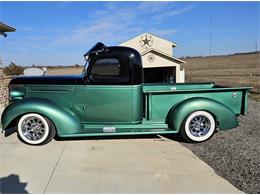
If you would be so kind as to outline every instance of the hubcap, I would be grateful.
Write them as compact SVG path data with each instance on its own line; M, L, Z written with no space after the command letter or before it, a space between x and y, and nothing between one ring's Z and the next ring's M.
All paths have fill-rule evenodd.
M190 122L189 126L189 130L192 135L196 137L201 137L205 135L209 132L211 125L209 120L206 116L200 115L193 117Z
M25 137L30 140L36 141L40 139L44 136L46 128L43 122L40 118L33 116L31 116L23 120L21 127L22 131L22 132Z

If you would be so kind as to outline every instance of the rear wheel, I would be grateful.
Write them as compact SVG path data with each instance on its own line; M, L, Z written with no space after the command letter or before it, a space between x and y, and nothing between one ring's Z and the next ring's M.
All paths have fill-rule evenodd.
M183 124L182 128L180 132L182 136L186 141L193 142L202 142L208 140L214 133L216 127L216 123L214 117L209 113L205 111L196 111L194 112L188 116Z
M18 123L18 138L23 142L27 144L34 145L42 145L47 143L52 140L56 133L55 128L52 122L47 118L46 117L39 114L33 113L23 115L19 120Z

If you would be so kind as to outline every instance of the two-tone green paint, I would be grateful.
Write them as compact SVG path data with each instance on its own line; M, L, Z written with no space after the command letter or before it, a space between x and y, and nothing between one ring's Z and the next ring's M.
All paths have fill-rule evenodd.
M210 83L193 85L186 84L178 85L142 85L42 85L30 84L17 86L10 89L10 96L13 102L5 109L2 115L2 124L3 130L7 128L18 118L24 114L29 113L36 113L41 114L49 118L54 124L57 130L58 136L83 136L145 134L178 133L185 118L191 113L198 110L204 110L212 113L218 122L220 130L228 129L236 127L238 123L236 116L240 114L245 114L247 110L247 93L250 88L246 87L242 88L229 88L218 86Z

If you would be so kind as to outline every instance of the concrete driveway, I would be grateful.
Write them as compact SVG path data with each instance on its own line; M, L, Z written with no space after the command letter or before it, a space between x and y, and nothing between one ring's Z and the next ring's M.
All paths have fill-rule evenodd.
M215 174L214 170L195 156L191 151L181 145L176 141L157 136L143 137L130 137L126 138L120 137L116 139L89 139L54 141L44 146L29 146L19 142L15 133L10 136L5 138L1 134L0 143L0 192L3 193L242 193L221 177Z

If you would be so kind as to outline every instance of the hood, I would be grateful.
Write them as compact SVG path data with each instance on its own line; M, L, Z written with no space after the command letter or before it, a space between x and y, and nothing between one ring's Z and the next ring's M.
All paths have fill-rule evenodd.
M83 78L81 74L79 75L71 75L53 76L19 76L14 78L10 81L9 85L14 84L42 84L65 85L79 85L83 84Z

